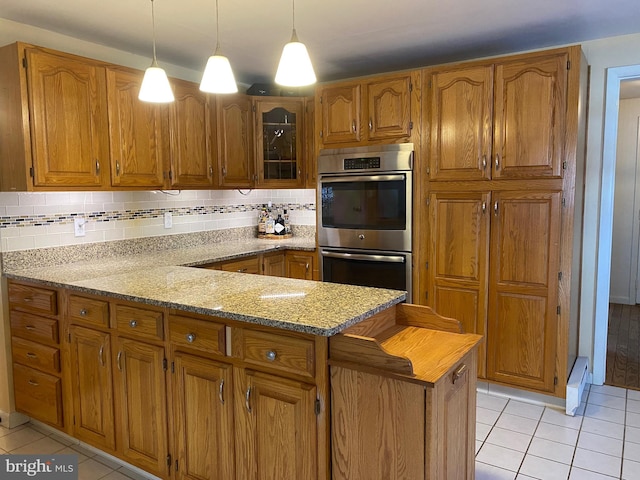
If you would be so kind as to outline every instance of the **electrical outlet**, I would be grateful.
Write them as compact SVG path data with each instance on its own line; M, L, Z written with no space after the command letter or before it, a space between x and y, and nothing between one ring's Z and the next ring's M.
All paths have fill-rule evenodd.
M86 235L85 227L86 223L86 222L84 217L75 217L74 220L74 233L75 237L81 237Z
M164 227L165 229L169 229L172 228L172 213L170 212L165 212L164 215Z

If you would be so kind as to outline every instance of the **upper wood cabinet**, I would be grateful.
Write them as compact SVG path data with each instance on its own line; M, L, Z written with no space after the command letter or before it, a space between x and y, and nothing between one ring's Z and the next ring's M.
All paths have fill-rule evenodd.
M215 183L214 176L216 163L215 134L215 97L207 95L200 91L197 84L176 79L171 79L174 92L175 100L170 106L169 124L170 138L170 161L169 180L171 188L213 188Z
M304 118L304 98L273 98L265 99L258 97L254 101L256 128L255 146L256 158L257 183L262 186L275 187L302 188L306 182L303 173L303 166L304 150L303 146L304 132L303 128Z
M414 120L419 117L419 97L417 93L420 83L420 72L408 72L405 73L372 77L365 80L352 81L323 85L317 89L316 120L319 140L322 148L342 147L360 145L371 143L396 143L412 141Z
M428 139L425 150L428 160L428 174L431 180L469 180L511 178L558 178L562 176L566 105L568 53L564 51L502 61L491 64L466 66L428 71L425 77L427 97L425 118L429 120Z
M252 188L255 182L254 163L254 137L252 103L251 97L245 95L237 94L235 95L218 95L216 99L217 154L217 164L218 186L225 188Z
M305 188L313 189L317 188L317 154L318 156L317 143L315 140L315 99L312 97L307 97L304 102L305 108L305 115L303 128L304 136L303 146L304 150L305 166L304 170L305 180Z
M168 109L167 105L160 105L143 102L137 98L142 78L142 71L128 70L108 68L107 73L108 112L111 161L111 184L117 187L143 187L160 189L164 187L164 154Z
M38 190L100 189L107 186L109 181L109 150L106 112L105 69L100 63L61 53L16 42L0 49L0 61L3 66L0 76L0 108L3 116L3 126L0 133L0 186L3 191Z

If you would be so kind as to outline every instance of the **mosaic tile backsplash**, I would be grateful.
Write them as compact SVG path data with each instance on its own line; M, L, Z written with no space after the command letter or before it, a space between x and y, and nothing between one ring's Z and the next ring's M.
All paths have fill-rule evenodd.
M315 226L315 190L305 189L287 190L251 190L245 191L229 190L150 192L104 192L0 193L0 239L2 252L159 236L256 226L261 205L271 203L272 209L281 211L286 208L289 212L291 224L299 226ZM78 217L84 217L86 224L86 235L81 237L74 236L74 220ZM172 226L165 229L164 218L166 212L171 212Z

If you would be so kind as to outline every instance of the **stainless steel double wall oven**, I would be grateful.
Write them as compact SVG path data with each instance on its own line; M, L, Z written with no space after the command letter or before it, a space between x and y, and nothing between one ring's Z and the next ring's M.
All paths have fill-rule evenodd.
M412 143L323 150L318 157L317 220L320 266L323 281L405 290L409 293L406 300L411 301L412 259L411 255L412 241L411 223L412 219L412 175L414 155Z

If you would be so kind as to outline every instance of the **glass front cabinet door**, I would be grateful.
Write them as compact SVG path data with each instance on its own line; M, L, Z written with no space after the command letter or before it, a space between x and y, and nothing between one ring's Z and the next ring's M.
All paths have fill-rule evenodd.
M283 99L255 100L257 127L256 132L257 140L256 144L258 179L259 185L288 188L299 188L304 186L303 157L303 149L302 142L303 132L302 125L304 114L304 98Z

